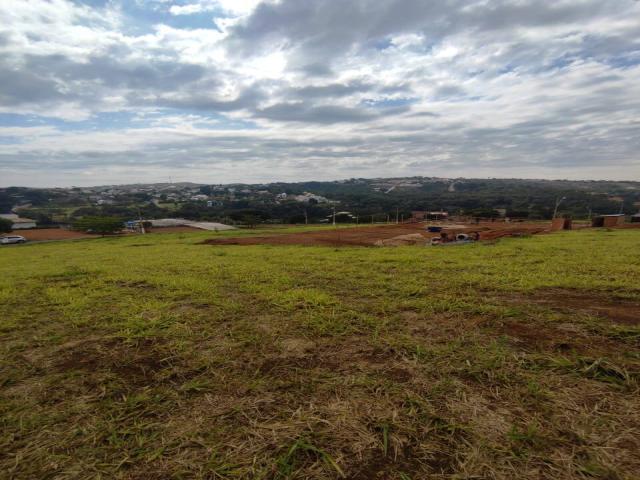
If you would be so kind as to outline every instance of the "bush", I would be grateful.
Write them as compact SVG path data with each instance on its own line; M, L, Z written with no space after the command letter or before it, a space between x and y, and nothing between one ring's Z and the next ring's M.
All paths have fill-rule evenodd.
M73 226L73 229L89 233L94 233L102 235L113 234L119 232L123 227L123 221L114 217L103 217L94 216L90 217L84 217L78 220Z
M12 231L13 222L11 220L3 218L0 218L0 233L8 233Z

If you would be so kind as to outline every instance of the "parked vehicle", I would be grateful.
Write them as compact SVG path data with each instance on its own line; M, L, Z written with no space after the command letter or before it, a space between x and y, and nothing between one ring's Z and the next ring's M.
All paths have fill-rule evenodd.
M24 243L28 240L26 238L18 235L10 235L6 236L0 237L0 244L15 244Z

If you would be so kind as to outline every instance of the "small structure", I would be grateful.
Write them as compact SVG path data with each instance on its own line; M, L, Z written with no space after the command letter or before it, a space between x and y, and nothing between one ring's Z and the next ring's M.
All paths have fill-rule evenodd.
M26 229L32 229L37 227L35 220L26 218L19 217L17 214L0 214L0 218L3 218L9 220L13 223L12 228L13 230Z
M640 213L638 213L631 216L631 223L640 223Z
M339 211L341 212L337 212L333 213L327 217L327 222L331 222L335 219L336 222L340 222L342 223L356 220L356 218L351 212L345 211Z
M426 219L426 216L427 212L425 211L412 211L411 214L411 221L421 221Z
M448 219L449 215L448 212L442 211L411 211L411 221L436 220L443 220Z
M572 228L572 220L569 218L555 218L552 220L551 231L567 230L571 230Z
M610 214L608 215L601 215L597 216L592 219L592 227L613 227L618 226L623 224L625 220L625 214Z
M426 218L429 220L444 220L448 219L449 216L448 212L442 211L429 211L431 212L427 212L427 214Z
M207 222L195 221L179 218L166 218L164 219L154 219L146 221L152 228L175 227L184 226L202 230L216 231L231 230L236 228L233 226L215 222ZM139 229L139 220L134 220L127 222L127 226L131 225L135 229Z

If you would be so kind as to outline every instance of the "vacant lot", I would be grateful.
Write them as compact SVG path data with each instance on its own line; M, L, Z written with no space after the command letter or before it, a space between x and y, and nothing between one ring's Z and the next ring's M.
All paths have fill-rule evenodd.
M24 236L29 241L41 241L64 240L79 239L94 238L98 238L98 236L82 232L64 229L53 228L51 229L35 229L15 230L12 234Z
M384 479L640 479L640 230L593 230L520 238L446 248L348 248L257 245L242 246L202 245L212 233L152 235L27 245L0 249L0 478L39 478Z
M378 226L368 226L364 225L347 227L339 226L338 228L327 226L309 231L298 231L283 233L273 230L265 235L236 236L230 235L224 237L208 239L207 243L214 245L258 245L262 244L277 245L307 245L330 246L373 246L379 240L389 239L402 235L420 233L426 240L439 234L426 232L426 223L409 223L405 224L394 224ZM550 230L549 222L512 223L496 222L485 222L478 224L455 224L446 222L440 223L434 224L443 226L445 232L452 234L478 232L482 239L493 239L516 235L527 235L541 233Z

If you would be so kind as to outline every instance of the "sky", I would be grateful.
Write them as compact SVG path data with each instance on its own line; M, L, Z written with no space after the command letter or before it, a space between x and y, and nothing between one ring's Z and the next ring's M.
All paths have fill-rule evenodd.
M640 1L627 0L181 0L0 0L0 186L18 185L40 187L188 181L210 183L327 180L360 177L413 176L640 180Z

